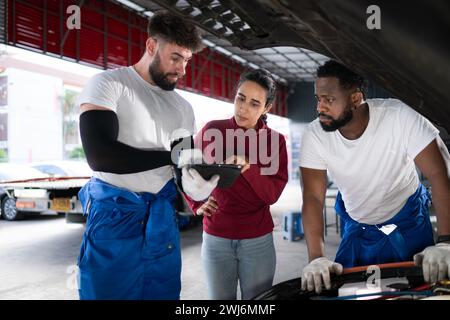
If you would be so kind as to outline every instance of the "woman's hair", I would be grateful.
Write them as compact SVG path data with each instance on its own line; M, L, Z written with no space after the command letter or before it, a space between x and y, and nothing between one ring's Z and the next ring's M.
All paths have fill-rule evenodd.
M276 95L276 91L277 87L276 82L270 72L264 69L257 69L251 70L246 72L242 74L238 82L237 88L239 88L243 83L247 81L251 81L256 83L266 90L266 100L265 107L266 107L273 103L275 99ZM267 114L263 114L260 118L267 124Z
M174 43L180 46L188 49L195 53L203 49L202 39L194 24L166 11L158 11L150 18L147 29L148 35L150 37L159 37L171 43Z

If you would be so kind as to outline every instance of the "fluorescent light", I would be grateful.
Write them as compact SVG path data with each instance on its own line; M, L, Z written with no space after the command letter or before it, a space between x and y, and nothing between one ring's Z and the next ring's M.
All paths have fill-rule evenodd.
M228 56L234 57L238 57L236 56L234 56L233 53L222 47L217 45L210 41L205 39L202 39L203 43L208 46L215 50ZM247 61L240 58L243 60L239 60L239 56L236 60L240 61L245 63Z
M132 9L140 12L145 10L145 8L138 5L131 1L127 0L115 0L118 2Z
M226 55L231 56L232 54L231 52L219 46L216 46L215 49L216 50Z
M146 11L144 12L143 13L143 14L149 17L151 17L155 14L151 11Z
M236 55L233 55L230 57L244 64L247 63L247 60L246 60L241 57Z
M204 39L202 39L202 42L206 45L210 47L216 47L216 45L212 42L208 40Z

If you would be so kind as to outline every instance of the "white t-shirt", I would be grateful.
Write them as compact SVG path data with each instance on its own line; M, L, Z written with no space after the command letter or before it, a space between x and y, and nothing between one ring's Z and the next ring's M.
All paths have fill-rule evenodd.
M301 146L299 163L301 167L323 170L327 170L341 193L347 211L352 219L362 223L371 224L381 223L393 217L403 207L407 200L417 189L419 185L419 181L414 162L414 158L430 143L438 136L439 132L429 121L414 110L397 99L373 99L366 101L369 107L369 123L362 136L355 140L349 140L343 137L339 131L327 132L322 129L318 118L310 123L304 133Z
M108 108L117 114L119 125L118 141L138 149L153 149L170 151L170 142L182 136L195 134L195 119L192 107L187 101L174 91L166 91L147 82L131 66L107 71L96 75L89 80L78 99L78 105L88 103ZM122 187L135 192L145 192L156 193L173 177L171 165L133 174L118 174L103 172L94 172L93 176L118 187Z

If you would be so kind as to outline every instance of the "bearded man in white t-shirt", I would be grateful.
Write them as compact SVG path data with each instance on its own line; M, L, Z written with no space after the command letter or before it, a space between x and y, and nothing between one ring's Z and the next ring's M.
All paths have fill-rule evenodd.
M201 153L189 152L193 146L192 135L195 131L195 120L191 105L174 91L177 81L184 76L186 66L193 54L202 48L201 39L196 27L173 14L158 11L149 21L145 52L139 61L132 66L106 71L91 78L80 95L78 102L80 106L80 133L87 160L94 173L92 179L78 193L88 219L78 260L80 278L79 299L133 299L179 299L181 287L181 259L179 234L175 210L178 194L175 180L183 191L193 199L200 200L206 199L217 184L217 175L206 182L195 169L188 170L184 164L201 159ZM181 145L187 151L178 154ZM177 172L175 179L173 171Z
M330 60L318 68L315 86L318 118L308 125L303 134L299 160L303 193L302 217L310 262L302 271L302 289L320 293L323 284L330 289L330 273L340 274L343 268L412 260L423 267L424 279L430 283L450 277L450 204L449 153L436 128L425 118L408 106L396 99L378 99L364 100L365 79L335 61ZM334 263L325 257L323 234L323 212L327 181L327 171L339 190L334 208L344 224L342 238ZM433 196L432 200L436 213L438 225L438 237L435 245L429 214L431 196L419 181L416 165L431 184Z

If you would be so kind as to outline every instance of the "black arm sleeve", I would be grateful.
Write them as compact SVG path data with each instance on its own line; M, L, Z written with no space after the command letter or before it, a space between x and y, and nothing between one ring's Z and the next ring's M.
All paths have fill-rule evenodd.
M192 136L188 136L190 137L179 138L181 139L176 140L171 143L171 149L174 154L176 164L177 162L178 164L178 157L181 150L186 149L193 149L194 147L194 141ZM180 168L177 167L179 166L174 166L175 180L176 183L180 189L184 192L182 185L181 180L182 173Z
M127 174L145 171L168 165L172 165L171 152L158 150L144 150L138 149L117 141L119 130L119 125L117 115L113 111L95 110L92 110L81 113L80 117L80 134L83 146L89 166L95 171L107 172L119 174Z
M174 154L175 162L178 163L179 154L181 150L186 149L194 149L194 141L192 136L188 137L184 137L174 141L171 144L171 150ZM177 197L174 204L174 207L177 212L191 212L193 215L192 211L184 198L183 194L177 191ZM174 179L179 189L179 191L184 192L182 185L182 172L180 168L176 165L172 168L174 168Z

